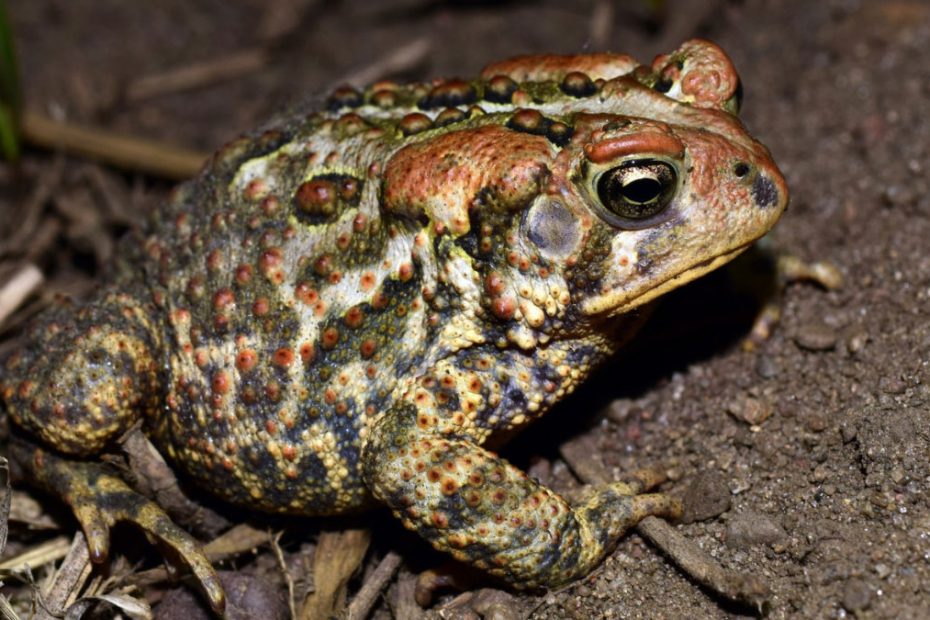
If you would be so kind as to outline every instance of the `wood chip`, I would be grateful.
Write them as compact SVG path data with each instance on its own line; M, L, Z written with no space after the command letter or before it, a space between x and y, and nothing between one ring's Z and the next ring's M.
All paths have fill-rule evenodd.
M27 528L32 531L60 530L63 526L46 512L43 506L29 493L14 489L12 493L11 508L9 518L10 522Z
M0 325L4 322L23 302L27 298L40 287L44 279L42 272L38 267L30 263L23 266L5 283L0 288Z
M366 554L370 540L370 531L366 529L351 529L339 532L324 532L320 534L314 558L314 575L315 591L305 600L298 616L300 620L310 620L318 618L341 617L344 612L347 586L351 577L359 568Z
M193 500L181 489L174 471L168 465L161 454L142 431L137 427L126 433L120 440L120 444L128 459L135 485L142 493L153 498L179 524L190 528L198 535L206 539L215 538L212 544L230 540L231 532L240 531L235 528L226 532L222 537L218 535L230 528L231 522L220 514L199 502ZM265 536L259 544L267 542L268 534L252 529L258 537Z
M305 24L301 19L310 13L310 9L316 4L322 4L321 0L278 0L264 4L262 15L255 30L258 38L263 41L273 41L288 36Z

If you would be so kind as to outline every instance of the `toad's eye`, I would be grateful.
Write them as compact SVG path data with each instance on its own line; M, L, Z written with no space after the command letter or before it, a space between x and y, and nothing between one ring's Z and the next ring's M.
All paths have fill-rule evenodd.
M611 214L631 223L649 219L663 211L671 202L677 186L677 174L675 168L666 162L657 160L632 160L602 173L597 182L598 199ZM622 227L624 222L613 222Z

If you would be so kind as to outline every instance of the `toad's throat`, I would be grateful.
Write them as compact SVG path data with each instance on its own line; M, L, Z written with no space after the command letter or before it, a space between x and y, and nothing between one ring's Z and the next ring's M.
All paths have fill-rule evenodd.
M644 291L628 291L620 290L604 294L587 300L582 307L583 314L594 315L605 313L614 316L628 312L651 301L656 298L720 267L733 259L751 246L753 241L709 260L691 266L673 275Z

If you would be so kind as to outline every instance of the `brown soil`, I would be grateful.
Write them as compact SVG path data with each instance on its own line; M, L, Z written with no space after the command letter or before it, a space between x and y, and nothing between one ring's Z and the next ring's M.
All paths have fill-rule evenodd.
M749 352L740 346L748 327L741 289L720 275L671 296L632 351L607 369L575 401L516 442L510 456L559 489L575 484L557 450L566 426L597 449L596 458L616 473L647 465L665 468L677 493L700 487L696 503L721 504L679 531L727 567L760 576L774 592L766 612L773 618L920 618L930 616L930 198L927 167L930 160L930 4L922 0L772 0L614 3L612 21L593 26L592 15L612 6L610 2L482 2L427 0L238 0L162 0L142 3L90 0L9 2L28 108L206 151L298 102L316 99L343 78L423 36L431 51L395 78L474 74L488 60L525 52L571 53L604 47L647 59L694 35L716 40L732 56L745 84L744 118L754 134L770 147L790 183L793 203L771 238L772 246L808 260L829 260L843 272L845 285L829 292L810 284L792 284L785 290L782 321L769 340ZM104 270L112 240L166 195L170 183L31 149L18 172L0 164L0 281L25 257L43 266L51 291L80 292ZM631 534L594 575L560 592L506 597L489 606L502 618L712 618L754 616L756 611L726 604L688 579L656 550ZM137 79L254 48L270 53L264 67L227 80L135 99L128 95ZM428 548L391 525L378 525L368 566L395 547L407 563L373 614L386 619L404 591L408 572L438 561ZM273 555L263 552L234 566L280 583ZM283 543L289 559L315 540L317 524L290 530ZM9 553L24 547L15 530Z

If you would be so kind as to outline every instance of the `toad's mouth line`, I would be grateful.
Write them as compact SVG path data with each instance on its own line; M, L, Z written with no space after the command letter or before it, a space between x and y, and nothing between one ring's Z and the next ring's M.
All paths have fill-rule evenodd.
M750 247L756 240L736 248L707 261L691 266L669 277L658 284L639 294L626 292L607 293L589 300L582 305L582 312L587 315L595 315L603 313L608 313L613 316L628 312L651 301L656 298L689 282L718 268L730 261Z

